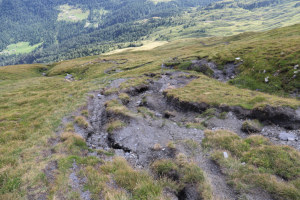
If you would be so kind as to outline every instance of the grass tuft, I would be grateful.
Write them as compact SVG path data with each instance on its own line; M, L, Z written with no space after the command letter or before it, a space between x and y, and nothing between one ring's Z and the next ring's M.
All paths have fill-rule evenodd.
M81 116L76 116L74 120L77 125L82 128L88 128L89 124L85 118Z
M110 122L107 126L107 132L111 134L116 130L120 129L126 125L123 121L117 120Z

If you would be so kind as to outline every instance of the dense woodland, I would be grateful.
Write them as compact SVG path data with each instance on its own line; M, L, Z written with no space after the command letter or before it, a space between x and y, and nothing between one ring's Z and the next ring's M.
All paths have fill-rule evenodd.
M41 62L50 62L103 53L112 49L125 47L132 42L146 39L148 35L160 27L173 26L180 24L181 22L173 19L181 15L192 7L203 8L207 10L212 9L219 9L229 5L233 5L247 9L266 6L272 4L280 3L280 0L243 1L245 0L234 1L216 2L220 0L179 0L166 2L154 3L148 0L51 0L2 0L0 3L0 19L2 23L0 29L0 51L4 50L8 45L20 42L30 42L31 45L42 43L40 47L34 51L28 54L16 55L0 55L0 65ZM88 10L89 14L88 18L77 22L58 21L59 11L58 6L67 4L83 10ZM86 22L98 22L98 27L85 27ZM104 16L99 16L97 10L102 9L108 12ZM170 39L161 34L156 40L167 40ZM205 32L205 30L197 30L200 34ZM138 22L147 19L146 23Z

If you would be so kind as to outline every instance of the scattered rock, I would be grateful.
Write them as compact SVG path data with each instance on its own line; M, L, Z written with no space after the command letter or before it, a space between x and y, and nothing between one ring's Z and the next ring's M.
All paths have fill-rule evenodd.
M261 132L261 127L260 123L254 120L247 120L243 122L241 130L244 132L249 133L256 133Z
M279 139L286 141L297 141L298 140L296 136L295 135L284 132L281 132L278 136Z
M161 118L162 116L163 115L159 113L155 113L155 116Z
M140 101L140 100L136 102L137 107L138 106L142 106L142 104L143 106L142 101Z
M265 83L268 83L269 81L269 77L268 75L265 79Z
M223 155L226 160L228 157L229 157L227 152L223 152Z
M65 75L65 79L69 81L74 81L75 80L73 76L74 75L69 74L68 73L66 77Z

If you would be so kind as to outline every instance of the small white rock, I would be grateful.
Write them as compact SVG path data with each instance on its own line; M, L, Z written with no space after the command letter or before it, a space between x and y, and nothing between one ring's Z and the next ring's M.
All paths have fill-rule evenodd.
M235 60L242 60L240 59L242 58L239 57L235 58Z
M265 83L268 83L269 81L269 76L265 78Z
M223 152L224 158L227 159L228 157L228 156L227 152Z

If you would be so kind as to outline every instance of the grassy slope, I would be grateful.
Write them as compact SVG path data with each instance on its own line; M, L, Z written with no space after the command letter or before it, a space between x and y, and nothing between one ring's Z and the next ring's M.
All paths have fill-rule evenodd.
M274 199L286 200L287 199L300 199L300 161L299 163L300 153L291 147L285 146L272 145L267 139L259 135L253 135L245 139L241 139L237 134L227 131L222 130L218 131L206 131L205 135L206 137L203 142L203 146L212 150L211 154L213 159L220 165L223 171L228 175L230 183L242 194L252 187L262 188L270 193ZM223 155L224 151L228 152L230 156L227 160Z
M294 6L299 2L296 0L290 0L282 1L277 4L272 4L265 7L250 9L245 9L236 4L241 4L246 5L259 2L263 2L263 0L257 0L245 1L241 0L237 1L225 0L213 4L207 9L199 9L193 8L179 17L173 17L174 24L181 24L168 27L162 27L150 36L157 38L161 35L172 40L184 37L207 36L228 36L248 31L264 31L272 29L295 24L300 22L300 7ZM221 8L214 7L217 4L224 4L225 6Z
M287 27L259 33L244 33L239 35L218 39L208 39L203 42L207 45L197 49L192 55L203 57L207 57L216 62L221 66L228 62L234 62L236 57L241 57L244 61L243 65L240 66L239 70L241 72L237 79L232 80L231 83L240 87L249 88L254 90L258 89L265 92L282 94L292 92L298 88L300 88L300 78L299 74L294 77L296 69L294 69L295 65L300 64L300 33L299 35L300 24ZM266 85L265 78L269 76L269 81Z
M215 59L218 54L222 62L227 59L227 54L233 57L246 55L247 51L239 51L238 48L244 49L253 42L260 43L258 39L263 39L279 32L285 32L293 38L293 29L296 33L300 25L267 33L251 34L245 34L231 38L191 39L176 41L150 51L122 52L124 53L103 56L99 58L109 60L128 59L128 63L118 66L122 69L136 66L153 61L145 66L106 76L103 71L117 65L109 62L97 62L99 57L89 57L66 61L49 66L48 77L42 77L40 69L47 66L39 65L30 65L12 66L0 68L0 156L0 199L19 199L25 196L29 188L38 188L41 192L48 191L52 197L60 193L64 193L72 199L74 194L69 194L67 186L68 171L74 159L80 163L85 164L86 168L83 172L90 179L89 186L90 190L98 188L97 184L102 184L101 173L95 167L99 161L92 158L82 158L80 152L86 148L75 136L70 139L63 139L64 143L55 148L56 153L54 158L43 155L53 147L47 142L50 137L56 136L54 132L60 124L61 118L80 106L85 105L87 92L103 86L113 79L121 77L137 77L147 72L161 72L160 65L164 60L175 57L185 58L189 56L202 56L207 55ZM274 105L300 105L299 100L282 98L257 92L240 89L230 86L236 94L234 103L225 98L222 103L243 104L252 100L254 96L260 99L259 104L268 103ZM217 99L222 100L225 92L229 86L227 84L219 83L198 73L200 78L186 87L186 92L196 92L202 83L212 87L202 88L205 99L199 99L211 103L215 103L210 99ZM53 159L59 160L59 172L57 176L57 182L53 185L46 182L43 170L47 163ZM71 73L76 77L81 79L80 81L70 82L65 81L63 76L67 73ZM209 44L220 44L207 47L203 46L201 42ZM238 38L251 38L246 41L239 41ZM176 93L181 97L185 97L185 93ZM222 45L226 41L230 41L230 45ZM154 180L146 178L150 183ZM289 46L290 50L296 47ZM133 173L130 169L127 170Z

